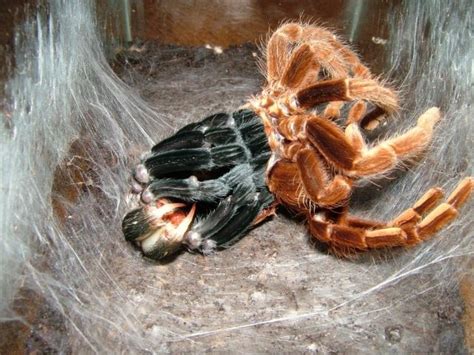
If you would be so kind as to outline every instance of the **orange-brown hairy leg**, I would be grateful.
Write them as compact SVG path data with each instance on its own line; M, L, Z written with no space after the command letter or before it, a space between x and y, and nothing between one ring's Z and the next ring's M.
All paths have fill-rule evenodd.
M356 66L360 63L354 52L353 52L341 42L337 38L333 33L321 27L313 26L304 26L303 31L302 40L310 44L315 54L317 60L329 75L332 79L337 79L350 76L350 70L351 66Z
M349 76L349 67L336 48L334 48L326 41L320 39L306 42L302 42L300 46L295 46L291 53L288 52L289 58L285 64L281 73L281 77L279 81L280 87L285 87L290 89L294 89L298 87L305 87L313 84L318 81L320 69L323 68L328 76L333 79L338 78L343 78Z
M360 131L359 125L353 123L351 124L350 124L346 127L344 132L345 136L349 143L359 156L360 155L362 151L366 150L367 145Z
M322 116L328 119L336 119L340 117L340 111L343 105L344 105L344 101L331 101L326 107L323 113L322 112Z
M342 101L348 100L346 80L326 80L305 88L297 92L295 96L296 106L306 109L310 109L319 104L334 101Z
M346 122L347 124L356 123L360 122L364 117L366 113L367 109L367 104L363 101L360 100L353 104L350 110L349 111Z
M346 118L346 125L356 123L366 130L372 130L377 127L385 114L384 110L377 106L369 105L364 100L359 100L354 102L351 106ZM345 103L344 101L331 101L326 107L322 115L324 117L330 119L340 118L341 113L341 109ZM350 103L346 103L346 105L350 105Z
M474 178L469 177L462 180L445 201L437 206L437 202L443 197L443 191L439 188L432 188L427 192L415 203L413 207L406 210L391 222L391 225L400 227L405 231L408 237L407 245L414 245L430 237L454 219L458 215L458 211L471 195L474 189Z
M406 244L407 237L404 231L398 227L383 227L375 229L369 229L364 226L360 227L356 227L348 225L338 224L325 220L324 215L316 214L309 219L309 231L315 238L327 244L339 255L342 250L342 256L344 252L359 251L363 251L376 248L402 246ZM384 223L374 222L370 223L375 226L383 226Z
M306 115L293 115L287 118L280 119L278 123L278 130L281 135L285 137L285 139L293 141L298 139L298 135L299 135L303 132L304 126L306 122L310 116Z
M303 149L303 144L297 141L293 141L295 142L290 142L280 146L281 148L281 153L284 158L290 161L294 162L296 161L296 157L300 150Z
M317 39L323 40L329 42L333 41L338 42L337 37L330 31L322 27L309 25L307 26L303 26L303 28L302 39L307 41Z
M266 61L267 59L267 67L268 81L271 82L278 80L282 75L287 63L288 55L291 49L291 43L299 40L302 32L302 27L298 24L293 23L281 26L278 30L275 31L269 40L267 46Z
M379 107L361 100L357 100L352 105L348 103L345 105L351 105L350 110L348 111L345 124L348 125L356 123L364 129L367 130L372 130L376 128L385 115L385 111ZM331 119L340 117L340 110L344 103L343 101L333 101L328 104L322 116Z
M368 67L362 64L356 54L351 50L345 46L337 42L333 44L341 53L350 66L351 68L351 72L352 76L365 79L371 79L372 75Z
M321 27L313 26L306 26L303 31L303 39L314 39L316 38L323 39L329 43L335 49L336 53L340 54L344 61L350 65L353 75L357 77L369 79L371 76L370 70L360 62L360 60L356 54L349 48L351 47L345 45L342 41L338 39L336 35L329 31Z
M302 44L301 46L294 50L286 65L280 80L280 85L291 89L300 86L304 82L308 82L310 79L306 77L309 75L317 78L317 72L319 71L319 67L314 59L314 54L311 48L308 44Z
M337 49L332 46L329 42L323 39L319 39L317 40L312 40L307 42L313 50L314 55L314 59L319 63L324 72L321 73L323 77L330 79L340 79L345 78L349 76L349 66ZM317 81L315 80L313 84Z
M366 100L381 108L388 113L395 112L398 108L398 99L395 92L387 88L380 85L377 81L369 79L350 78L348 79L343 79L323 81L303 89L297 92L294 97L295 105L304 109L310 109L318 104L333 101L339 101Z
M381 174L390 170L397 164L400 159L412 156L421 152L431 140L434 126L440 118L440 114L438 108L431 108L419 117L417 126L399 136L380 143L374 147L368 149L357 124L349 124L344 133L339 126L325 119L314 117L307 121L305 132L308 139L329 162L336 167L344 170L353 176L367 176Z
M350 216L345 216L337 223L327 219L324 212L312 215L308 220L310 233L317 239L328 244L338 254L343 255L347 252L379 248L415 245L427 239L451 222L458 214L458 209L468 200L474 189L474 177L468 177L461 181L445 202L435 206L443 194L440 188L432 188L421 197L413 206L402 213L390 223L365 220Z
M338 168L345 170L352 170L354 160L358 158L358 153L339 126L329 120L317 117L313 117L307 121L305 132L308 139L328 161L331 164Z
M327 171L327 168L315 151L311 148L304 148L299 151L296 158L296 162L304 188L306 194L316 205L326 207L334 207L342 204L347 201L350 195L352 187L352 182L347 178L338 174L331 180Z
M268 42L266 55L267 59L267 64L268 82L271 84L279 80L279 86L289 88L304 87L315 83L318 79L318 74L321 67L327 72L330 78L343 78L349 76L349 65L341 51L330 43L338 43L331 33L319 27L291 23L282 26L272 35ZM340 43L338 47L343 46ZM311 33L309 36L308 29Z
M374 220L365 219L361 218L355 216L347 215L341 221L342 224L347 226L349 227L356 228L369 229L382 228L386 226L386 223Z
M267 174L267 185L269 189L275 196L278 202L280 202L291 208L298 209L302 204L305 198L301 194L303 188L296 164L285 160L280 160L273 165Z
M439 121L440 117L439 109L435 108L431 108L424 113L418 120L417 125L400 136L384 141L369 149L362 149L359 157L355 160L350 174L354 176L369 176L384 173L392 169L398 162L401 159L416 155L423 151L431 140L435 124ZM352 126L352 139L355 140L355 136L360 133Z

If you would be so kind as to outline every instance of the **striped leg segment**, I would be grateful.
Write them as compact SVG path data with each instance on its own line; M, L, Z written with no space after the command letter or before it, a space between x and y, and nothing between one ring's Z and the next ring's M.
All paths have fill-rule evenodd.
M474 190L474 177L467 177L461 181L445 202L438 204L443 195L441 188L432 188L427 192L410 208L406 210L389 223L362 220L351 216L345 216L338 221L327 220L325 213L312 215L309 221L309 231L317 239L329 245L337 253L343 255L352 252L380 248L415 245L429 238L453 220L458 214L458 210L467 200Z

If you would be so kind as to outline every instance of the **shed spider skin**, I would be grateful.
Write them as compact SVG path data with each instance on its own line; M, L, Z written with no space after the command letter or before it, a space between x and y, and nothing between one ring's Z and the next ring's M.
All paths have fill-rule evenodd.
M127 240L136 242L148 258L159 259L164 258L174 253L184 245L189 249L208 254L218 248L225 248L244 235L251 226L263 220L274 212L275 206L274 198L266 186L265 177L265 169L271 154L261 120L253 111L242 109L231 114L221 113L210 116L199 122L188 125L181 129L177 133L154 146L151 151L135 169L134 180L134 190L141 195L142 206L128 213L122 223L123 232Z
M415 245L430 237L453 220L474 189L474 177L465 177L443 203L443 191L436 187L429 190L411 207L389 222L366 220L350 215L348 206L352 191L359 178L371 179L386 175L396 168L401 161L417 156L425 150L431 141L435 127L441 116L438 107L430 108L419 117L414 127L399 135L372 145L366 142L363 132L373 130L381 122L397 112L399 107L397 93L373 75L352 50L326 29L311 25L288 23L277 29L268 41L265 54L267 83L260 94L252 98L244 108L231 114L221 113L184 127L171 137L157 144L135 169L133 191L141 194L142 206L126 215L123 222L123 229L126 239L137 242L146 256L159 259L176 252L181 246L207 254L218 248L226 247L242 237L250 228L274 213L277 205L282 204L297 214L305 216L310 234L319 241L326 243L335 254L344 256L369 249Z

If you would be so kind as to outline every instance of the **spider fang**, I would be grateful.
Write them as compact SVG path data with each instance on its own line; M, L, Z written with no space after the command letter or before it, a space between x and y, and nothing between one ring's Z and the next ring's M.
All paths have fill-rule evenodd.
M125 216L122 225L122 227L126 240L133 241L139 245L146 256L155 259L161 259L173 253L179 249L182 243L183 238L194 218L196 209L195 203L187 214L181 209L187 205L180 203L173 203L165 199L161 199L153 203L136 209L130 212Z

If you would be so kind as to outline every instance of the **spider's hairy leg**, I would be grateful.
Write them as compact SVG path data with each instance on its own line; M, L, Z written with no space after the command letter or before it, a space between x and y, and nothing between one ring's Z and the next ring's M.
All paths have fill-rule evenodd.
M248 160L246 149L240 144L235 143L219 146L187 149L173 150L157 154L154 154L145 160L144 164L150 175L156 178L164 178L179 173L186 173L190 175L197 172L204 171L211 171L219 168L243 163Z
M368 176L376 174L384 173L395 167L399 160L419 154L425 149L431 140L434 128L440 117L440 112L438 108L433 107L420 116L415 127L397 137L386 140L371 148L362 149L360 155L353 163L351 175L360 176ZM357 131L354 129L352 134L356 135Z
M356 77L367 78L367 79L371 77L370 70L364 65L360 61L357 55L347 46L339 40L335 34L328 30L322 27L316 26L305 26L303 33L303 38L307 40L318 39L322 39L334 48L333 51L342 57L345 62L349 64L351 73L349 73Z
M398 99L396 93L392 90L381 85L375 80L370 79L350 78L345 79L339 79L322 81L308 87L302 89L296 93L293 100L295 105L304 109L310 109L319 104L334 101L341 101L364 100L370 102L379 107L388 113L395 112L398 108Z
M297 208L302 204L306 197L300 192L304 189L301 181L296 163L286 160L279 160L272 166L267 175L267 184L269 189L276 197L278 201L292 208Z
M279 80L282 87L295 88L300 85L305 86L316 83L321 68L324 68L324 75L333 78L344 78L352 75L365 78L370 78L370 71L362 65L357 56L348 47L341 43L333 33L321 27L295 23L291 23L282 26L273 34L268 43L266 56L267 62L268 81L271 83Z
M407 209L391 222L391 225L398 226L404 230L408 237L407 244L416 244L430 237L454 219L458 215L458 211L471 195L474 189L474 178L468 177L463 179L443 203L436 205L439 200L443 197L443 191L439 188L432 188L415 203L412 208Z
M309 140L328 161L336 167L344 170L352 176L370 176L385 173L394 168L400 159L416 155L426 148L431 139L434 127L440 118L439 108L431 108L421 115L416 126L399 136L382 142L373 147L367 147L361 133L356 124L350 124L344 133L340 127L330 121L317 117L310 118L306 125L306 134Z
M347 120L346 123L348 124L361 122L364 117L367 111L367 105L365 101L359 100L354 103L350 109L347 116Z
M314 54L311 48L308 44L302 44L292 53L285 68L284 68L280 82L281 86L289 88L297 88L306 80L308 75L316 77L319 70L319 67L314 59Z
M326 159L329 163L343 170L351 170L353 166L353 162L358 158L358 152L351 142L346 136L339 126L332 122L316 116L309 119L306 124L305 132L308 139L311 143Z
M338 251L363 251L371 248L388 247L392 247L404 245L407 237L404 231L400 228L385 228L382 222L361 223L361 220L351 216L347 217L355 222L350 225L339 223L327 219L325 213L320 213L309 216L308 220L308 225L311 235L322 242L327 243L336 254L342 254ZM368 229L375 226L380 227L377 229Z
M271 37L267 46L267 78L269 83L278 82L278 87L293 89L299 87L303 87L316 83L319 78L320 70L324 68L323 76L334 78L343 78L348 76L352 73L369 73L361 64L356 55L341 43L337 39L332 33L320 27L294 23L281 26Z
M350 107L344 124L340 123L342 125L349 125L353 123L356 123L361 126L364 130L372 130L377 127L386 115L385 111L379 107L362 100L357 100L353 102L337 101L332 101L327 104L323 112L318 115L329 120L335 120L341 117L341 111L350 105Z
M344 105L344 101L332 101L328 103L328 104L321 115L323 117L329 119L334 120L340 117L341 113L341 109L342 109Z
M308 119L309 115L292 115L291 117L285 118L280 119L278 123L278 132L286 139L293 142L297 142L300 134L303 132L305 124Z
M263 184L261 185L255 181L253 171L249 165L242 165L234 168L227 174L223 178L232 189L232 194L221 200L215 209L204 217L194 223L186 235L184 241L187 245L189 249L197 250L205 254L210 252L217 247L225 247L243 235L252 226L252 222L265 217L260 214L269 215L265 210L273 201L273 197Z
M295 48L291 54L282 72L279 82L280 87L291 89L296 89L300 87L306 87L314 84L319 80L321 75L325 75L334 78L342 78L348 76L348 67L346 63L334 48L326 41L320 39L306 42Z
M364 220L348 215L344 216L338 221L328 219L325 213L311 215L309 219L309 231L317 239L328 244L338 254L350 251L361 251L369 249L403 246L408 246L420 243L430 237L449 223L458 215L459 208L467 201L474 189L474 178L468 177L461 181L445 202L435 206L442 197L442 192L440 188L432 188L419 199L413 206L402 213L390 223Z
M194 176L190 176L189 178L183 179L154 179L141 194L141 198L144 203L149 203L163 197L172 198L189 202L201 201L204 202L214 202L227 196L230 191L230 187L223 181L218 179L200 181Z
M260 120L255 113L249 110L238 110L231 115L223 113L210 116L199 122L187 125L172 136L154 146L151 152L137 168L135 176L136 180L145 184L151 180L161 178L173 177L177 174L190 176L202 172L210 172L244 163L248 160L253 153L252 149L264 149L261 144L266 144L266 140L261 139L264 135ZM247 135L251 137L248 147L242 144L240 139ZM146 182L138 178L138 171L146 177Z
M201 121L187 125L171 136L155 145L142 161L134 170L133 174L135 181L131 184L137 194L143 190L143 186L138 186L139 183L145 185L158 176L152 175L160 170L155 167L160 163L160 158L165 160L164 170L161 173L166 175L167 165L173 165L176 161L176 168L183 169L187 164L189 169L197 170L201 167L205 167L209 165L210 153L209 148L214 145L222 145L235 143L237 139L235 132L235 121L233 116L223 113L219 113L207 117ZM179 152L184 151L193 155L188 157L184 154ZM194 163L188 165L189 159Z
M357 154L360 155L362 151L363 150L367 148L365 140L360 131L360 129L358 125L354 123L352 123L347 126L344 131L344 134L349 143Z
M282 26L273 33L268 42L266 49L267 73L269 83L278 80L282 76L284 69L287 64L287 60L288 54L291 49L291 44L296 42L300 39L302 32L302 28L299 24L291 23Z
M204 218L196 222L186 234L184 238L184 242L189 249L198 251L204 254L209 254L219 247L224 248L244 234L251 227L252 223L257 217L262 209L261 202L258 194L253 194L251 198L244 201L233 195L229 196L220 202L216 208L208 215Z
M348 199L351 193L352 187L352 181L341 175L336 175L334 178L330 179L327 169L322 160L312 148L306 148L300 150L297 155L296 161L302 183L307 196L315 203L320 206L327 207L339 205Z

